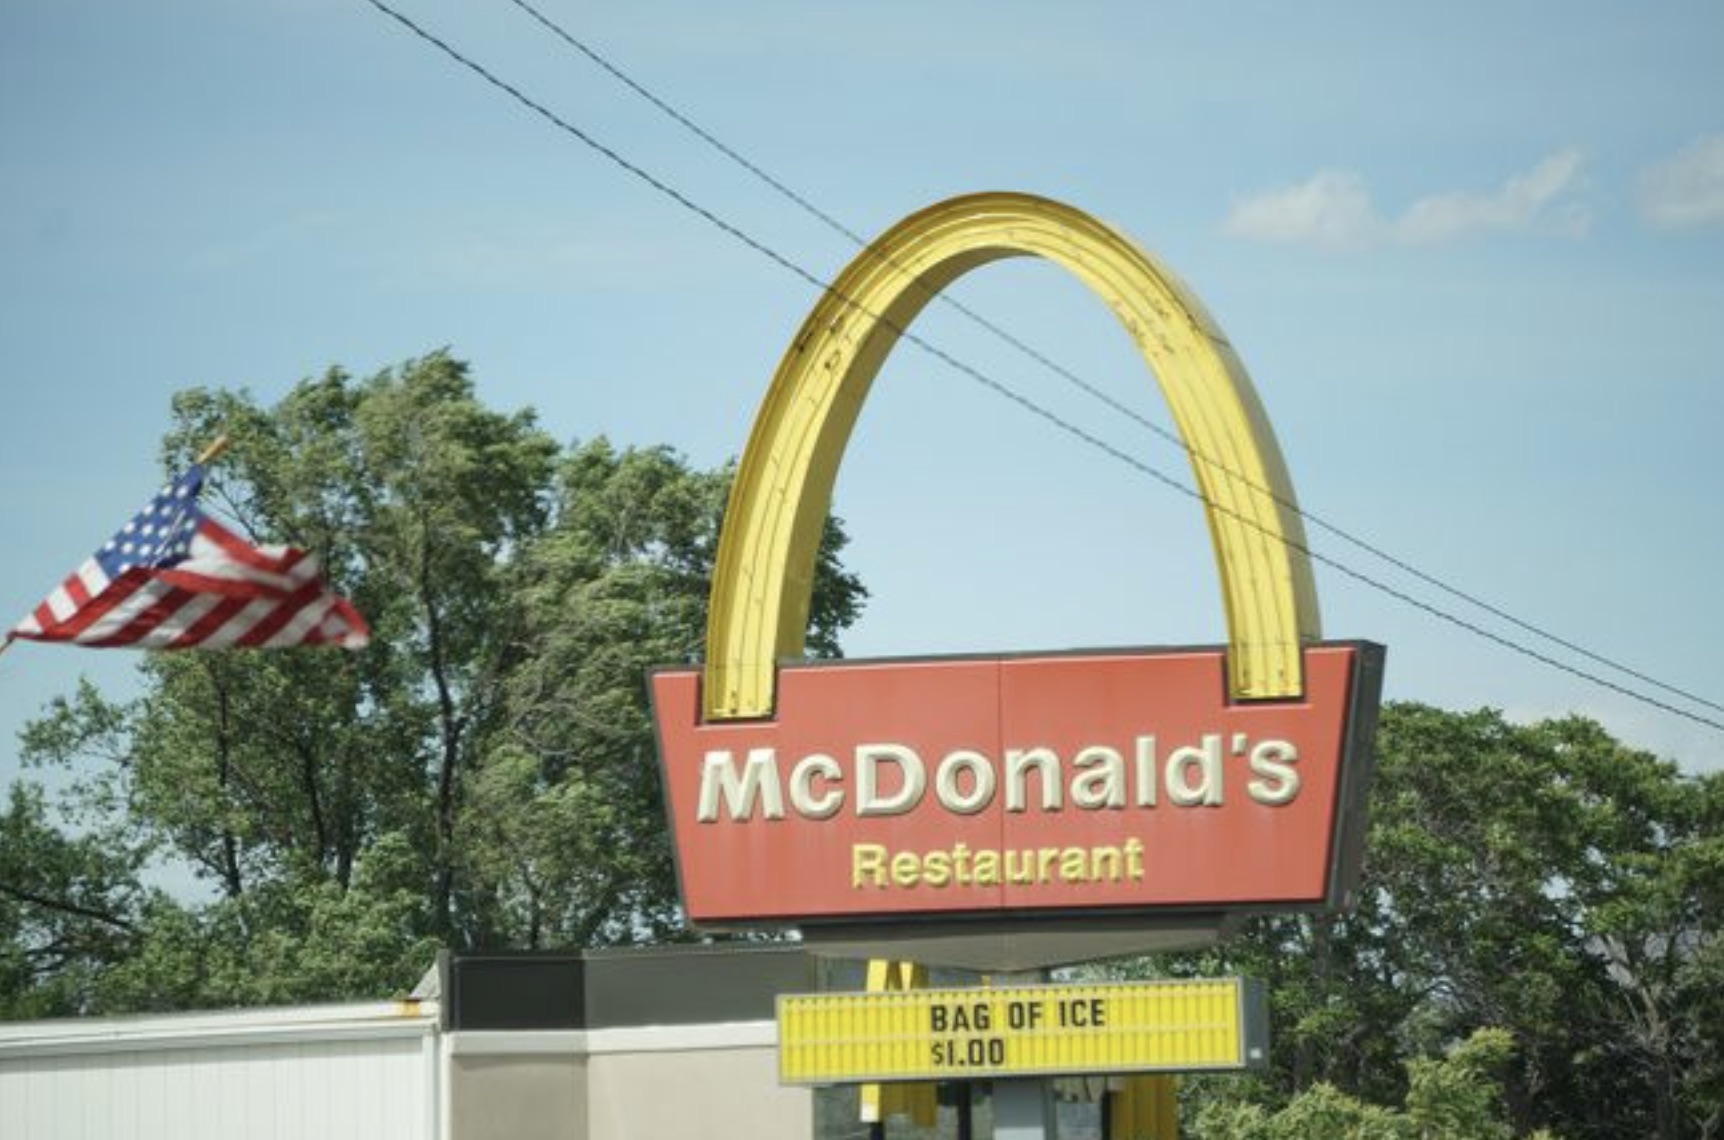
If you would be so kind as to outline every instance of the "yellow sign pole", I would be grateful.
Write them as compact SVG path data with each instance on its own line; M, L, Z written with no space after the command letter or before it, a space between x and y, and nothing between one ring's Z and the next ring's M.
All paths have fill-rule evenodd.
M894 1115L907 1115L920 1127L934 1127L937 1117L937 1089L932 1083L882 1085L878 1082L867 1082L859 1088L859 1119L865 1123L880 1123ZM884 994L923 989L927 984L927 968L916 963L875 959L867 963L865 980L867 993Z
M843 452L872 380L906 328L932 297L962 274L990 262L1016 256L1041 256L1066 268L1092 289L1132 336L1164 394L1190 452L1217 557L1229 630L1229 686L1236 699L1295 697L1302 692L1302 644L1320 637L1318 610L1301 517L1278 445L1253 385L1220 329L1174 274L1120 233L1073 207L1018 193L988 193L952 199L912 215L877 239L843 271L807 318L776 372L738 469L717 554L709 611L703 704L708 721L763 717L773 709L776 661L802 655L818 546Z
M809 315L780 364L739 467L717 553L708 624L702 711L709 722L761 717L773 711L777 661L803 652L817 551L842 455L874 376L911 321L943 287L980 265L1015 256L1039 256L1061 265L1089 286L1120 320L1162 389L1191 456L1217 558L1229 631L1228 687L1234 699L1294 698L1303 692L1303 645L1320 637L1320 619L1302 522L1284 461L1256 392L1222 331L1176 276L1120 233L1075 208L1026 194L988 193L950 199L911 216L880 237L849 265Z

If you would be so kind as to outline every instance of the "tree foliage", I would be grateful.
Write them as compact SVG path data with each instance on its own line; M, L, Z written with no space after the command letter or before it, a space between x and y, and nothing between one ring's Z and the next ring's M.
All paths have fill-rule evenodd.
M1720 1086L1724 876L1724 774L1685 778L1669 763L1621 745L1593 722L1575 717L1517 726L1490 710L1461 714L1401 703L1383 711L1361 897L1351 913L1331 917L1262 919L1227 945L1177 964L1182 971L1236 970L1268 981L1276 1036L1272 1074L1255 1091L1265 1103L1290 1104L1321 1085L1374 1105L1417 1104L1418 1064L1486 1030L1505 1032L1513 1047L1499 1060L1504 1119L1518 1136L1544 1127L1565 1138L1713 1138L1724 1128L1724 1086Z
M75 1014L91 1005L107 968L134 952L142 936L143 891L137 883L137 857L98 832L74 837L55 825L40 788L15 782L0 818L0 1020Z
M209 483L212 504L253 537L310 547L374 626L370 649L158 654L141 659L142 696L119 702L87 685L51 704L23 735L22 757L52 780L12 786L0 812L0 1018L375 997L410 986L437 947L577 947L683 938L647 704L647 670L700 658L708 587L731 471L698 471L669 449L557 444L526 414L485 408L463 363L437 353L362 380L333 369L266 407L244 392L193 390L178 395L163 460L177 468L220 430L233 444ZM1465 714L1400 703L1382 714L1363 880L1356 905L1343 915L1265 917L1214 950L1136 966L1161 973L1248 973L1269 983L1274 1057L1263 1074L1188 1080L1189 1117L1204 1140L1561 1135L1566 1140L1724 1140L1724 773L1694 778L1575 717L1517 726L1489 709ZM840 563L843 530L831 524L821 550L808 641L812 654L831 655L866 594Z
M1404 1108L1369 1104L1323 1081L1302 1090L1284 1105L1272 1111L1256 1103L1217 1101L1203 1106L1194 1123L1195 1140L1511 1140L1514 1134L1502 1109L1502 1091L1496 1075L1513 1054L1512 1035L1501 1029L1480 1029L1440 1058L1415 1057L1406 1065L1408 1089ZM1532 1140L1549 1140L1549 1134L1540 1130Z
M56 703L25 733L24 760L73 777L61 820L33 787L14 789L0 870L0 1011L14 1016L371 996L410 985L437 948L578 946L687 937L676 904L647 705L647 670L700 657L711 565L730 472L695 470L668 448L620 449L603 440L562 448L527 413L496 413L478 401L465 365L437 353L361 381L334 369L266 408L244 392L193 390L177 395L164 460L179 467L219 431L232 440L205 493L251 538L306 546L373 625L373 645L357 654L321 650L198 652L145 656L142 697L120 704L89 688ZM830 653L865 594L838 562L843 533L834 522L826 534L809 645Z

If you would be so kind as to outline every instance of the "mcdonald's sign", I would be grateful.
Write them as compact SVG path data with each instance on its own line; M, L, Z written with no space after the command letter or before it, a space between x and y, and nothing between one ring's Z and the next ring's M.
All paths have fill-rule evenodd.
M1356 877L1384 651L1370 642L1323 642L1301 517L1278 445L1247 374L1214 322L1173 274L1115 230L1060 202L997 192L949 200L904 219L854 260L810 313L778 368L739 468L717 554L704 667L656 671L651 682L666 797L686 914L695 924L867 928L872 924L954 922L970 933L997 925L1119 918L1139 927L1271 910L1343 906ZM801 662L817 547L843 451L874 375L915 315L942 288L970 269L1010 256L1041 256L1073 272L1110 307L1139 347L1189 448L1217 558L1229 634L1226 646L829 663Z

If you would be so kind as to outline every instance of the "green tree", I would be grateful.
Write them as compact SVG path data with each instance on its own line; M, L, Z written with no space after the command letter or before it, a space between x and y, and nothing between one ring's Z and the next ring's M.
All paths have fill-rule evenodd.
M1586 915L1590 949L1605 962L1618 1030L1600 1049L1606 1061L1637 1077L1650 1090L1655 1134L1661 1138L1724 1136L1724 892L1724 772L1697 781L1653 785L1648 794L1619 793L1610 823L1637 836L1632 856L1611 867L1609 880L1589 887L1593 904ZM1590 734L1592 726L1575 725L1570 731Z
M512 945L601 944L673 937L682 934L645 680L651 667L699 661L703 650L707 594L731 472L693 473L667 448L619 450L601 439L572 451L560 470L557 521L517 565L522 611L520 664L508 677L505 721L480 774L486 803L482 821L469 834L488 897L499 904L495 934ZM838 633L858 615L865 591L837 562L844 535L835 521L826 528L807 642L816 655L836 655Z
M19 1009L137 1009L369 996L410 985L436 946L537 946L686 937L676 905L645 696L647 668L699 657L711 563L730 474L695 471L668 449L619 450L602 440L563 450L524 413L498 414L477 400L466 366L440 352L360 381L337 369L304 382L268 408L244 392L193 390L177 395L164 460L177 468L219 431L232 443L207 485L210 503L256 541L290 541L319 555L334 585L370 619L374 641L367 650L205 651L144 657L142 697L120 705L87 688L28 729L25 759L74 775L75 827L59 829L29 797L15 804L0 888L0 999ZM843 532L829 526L809 644L834 653L838 631L857 614L863 590L836 562ZM209 898L169 897L137 888L136 871L150 861L162 874L194 876L209 888ZM54 958L76 918L81 958ZM52 882L57 912L21 885ZM75 997L49 998L57 978Z
M1671 1140L1717 1134L1719 1061L1717 1023L1720 896L1718 780L1684 778L1673 765L1624 746L1583 717L1514 726L1493 710L1455 714L1412 703L1386 706L1379 734L1365 869L1355 910L1337 917L1264 919L1217 950L1178 964L1181 970L1231 969L1266 978L1275 1024L1275 1064L1263 1092L1266 1103L1282 1103L1321 1082L1378 1105L1399 1103L1409 1093L1407 1059L1428 1057L1488 1026L1509 1033L1515 1045L1500 1074L1510 1122L1519 1134L1544 1126L1570 1139L1649 1135Z
M1505 1117L1502 1088L1496 1074L1513 1054L1512 1036L1499 1029L1480 1029L1441 1058L1412 1060L1407 1066L1408 1090L1405 1107L1391 1108L1364 1102L1323 1081L1315 1084L1273 1111L1251 1103L1213 1103L1201 1109L1192 1127L1196 1140L1509 1140L1515 1133Z
M19 781L10 786L5 812L0 813L0 1020L76 1015L98 1004L97 992L105 966L132 953L142 938L145 893L138 881L138 860L129 845L112 843L110 836L94 833L72 836L52 817L40 786Z
M479 404L464 364L436 353L358 383L338 369L297 386L275 408L264 409L243 393L195 390L177 396L168 456L181 461L219 430L234 444L212 478L213 494L255 539L291 538L323 558L327 572L373 625L374 645L365 652L190 653L146 658L147 693L137 719L132 760L133 810L234 901L252 889L349 887L359 858L372 844L392 835L425 854L433 934L458 943L457 834L465 774L473 767L497 702L510 616L506 556L546 525L545 490L558 448L525 413L504 416Z
M180 1009L323 1002L400 993L429 965L441 943L430 930L429 900L421 882L425 860L398 835L390 835L364 850L348 887L327 878L311 882L270 881L248 888L241 896L188 904L157 892L141 917L138 935L128 952L105 963L96 980L96 1009L116 1011L168 1011Z

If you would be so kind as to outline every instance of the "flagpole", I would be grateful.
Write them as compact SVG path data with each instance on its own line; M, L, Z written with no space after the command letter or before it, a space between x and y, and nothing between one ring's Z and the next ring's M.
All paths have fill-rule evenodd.
M220 434L208 445L198 457L196 461L198 465L206 465L218 458L228 449L230 442L229 437L225 434Z

